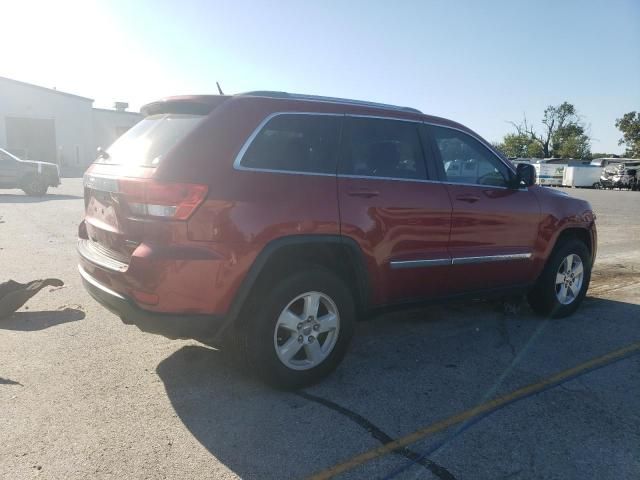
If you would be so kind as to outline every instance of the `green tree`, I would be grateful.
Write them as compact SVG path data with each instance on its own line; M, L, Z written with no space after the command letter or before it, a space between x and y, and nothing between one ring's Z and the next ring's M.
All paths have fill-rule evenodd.
M587 158L591 158L589 137L585 134L583 126L575 124L570 124L556 130L552 136L552 148L553 156L563 158L574 158L578 159Z
M528 135L522 134L514 133L505 135L502 142L498 144L498 148L508 157L537 158L541 158L543 155L542 149L538 143L533 141Z
M626 149L625 156L632 158L640 158L640 112L633 111L623 115L622 119L617 119L615 125L623 134L623 138L619 140L618 145L626 145Z
M536 145L541 157L548 158L553 156L577 158L590 158L590 140L585 126L573 105L565 101L557 106L549 106L545 109L542 120L542 129L538 131L528 122L526 116L521 123L510 122L516 130L515 136L523 141L526 137L530 141L528 148L532 149L531 144Z

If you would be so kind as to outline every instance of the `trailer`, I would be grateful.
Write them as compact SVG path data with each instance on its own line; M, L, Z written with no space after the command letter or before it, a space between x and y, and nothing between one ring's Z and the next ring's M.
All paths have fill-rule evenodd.
M563 186L564 171L568 165L562 164L536 163L534 166L537 176L537 184L545 186Z
M601 168L597 166L586 165L584 166L567 166L564 171L562 185L568 187L579 187L583 188L586 187L591 188L596 186L600 181L600 176L602 172Z

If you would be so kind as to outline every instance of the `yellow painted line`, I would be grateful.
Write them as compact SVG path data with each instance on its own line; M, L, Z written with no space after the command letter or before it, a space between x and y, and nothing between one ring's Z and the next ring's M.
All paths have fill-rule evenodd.
M329 479L372 460L390 453L397 449L405 447L429 436L443 431L454 425L461 423L472 418L496 409L502 406L527 396L541 391L553 385L558 384L576 375L592 369L604 366L633 353L640 352L640 341L619 349L555 374L540 381L529 385L432 424L391 442L381 446L362 453L342 462L310 476L307 480L320 480Z

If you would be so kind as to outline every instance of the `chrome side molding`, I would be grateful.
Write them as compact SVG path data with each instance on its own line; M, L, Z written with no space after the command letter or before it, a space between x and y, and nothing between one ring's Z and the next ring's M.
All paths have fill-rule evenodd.
M524 260L532 258L532 253L528 253L508 254L485 256L462 257L452 258L452 265L458 265L495 262L507 261Z
M431 267L440 266L451 265L451 258L446 258L444 259L415 260L401 261L391 261L390 265L392 269L401 269L412 268Z
M452 265L460 265L509 261L526 260L532 258L532 252L526 253L508 254L484 256L462 257L435 259L396 261L390 261L390 267L393 269L400 269L415 268L430 267Z

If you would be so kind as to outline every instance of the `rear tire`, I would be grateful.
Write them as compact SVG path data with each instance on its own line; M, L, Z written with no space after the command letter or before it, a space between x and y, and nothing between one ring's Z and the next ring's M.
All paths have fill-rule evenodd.
M27 179L24 184L23 188L22 188L26 195L39 197L44 196L47 192L48 186L43 179L37 176L32 176Z
M579 240L572 238L566 240L553 251L543 271L532 290L528 295L528 300L531 307L536 313L554 318L561 318L573 314L586 295L590 280L592 266L590 253L586 245Z
M237 353L241 355L249 368L268 384L287 390L300 388L317 382L333 371L341 361L345 354L352 335L355 321L355 307L351 292L344 282L329 270L311 266L308 270L287 275L273 286L257 287L254 295L235 330Z

